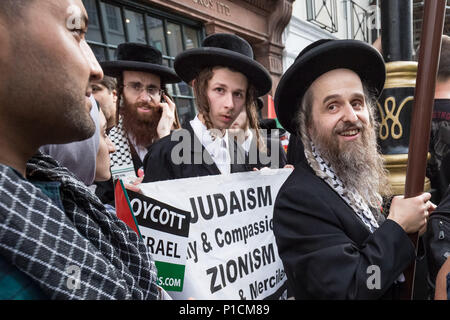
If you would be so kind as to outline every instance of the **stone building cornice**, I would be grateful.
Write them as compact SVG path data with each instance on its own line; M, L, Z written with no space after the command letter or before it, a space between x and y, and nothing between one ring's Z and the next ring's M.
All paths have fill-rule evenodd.
M269 12L273 10L278 0L240 0L240 1L249 3L250 4L253 6L263 10Z

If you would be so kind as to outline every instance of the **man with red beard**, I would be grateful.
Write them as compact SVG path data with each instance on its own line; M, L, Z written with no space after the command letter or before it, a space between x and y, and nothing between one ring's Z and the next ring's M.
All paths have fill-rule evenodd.
M172 69L163 65L161 52L151 46L137 43L123 43L118 46L117 53L117 61L101 62L105 74L117 78L118 87L117 112L118 124L110 131L109 136L116 146L117 151L111 155L111 170L113 179L122 178L128 179L129 182L143 176L143 160L151 144L163 137L169 135L172 130L180 127L175 104L165 91L165 85L181 81ZM112 203L114 199L111 181L99 184L96 193L104 202Z
M428 214L434 207L427 192L413 198L394 197L390 206L383 203L382 197L391 198L381 155L377 152L376 133L377 124L374 115L375 100L383 89L385 78L385 67L383 59L376 49L365 43L354 40L319 40L303 50L281 79L275 97L276 112L280 122L289 132L297 134L304 149L304 154L293 172L282 187L275 202L274 215L274 231L280 256L296 299L396 299L404 279L403 272L415 258L415 249L407 234L425 231Z

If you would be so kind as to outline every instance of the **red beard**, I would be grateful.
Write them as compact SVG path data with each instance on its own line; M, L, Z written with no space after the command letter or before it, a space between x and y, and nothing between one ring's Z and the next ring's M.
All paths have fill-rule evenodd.
M135 137L137 145L147 147L151 145L158 137L156 129L161 118L162 112L162 108L153 107L145 103L128 104L125 99L120 112L123 119L123 124L124 130ZM150 111L147 113L138 113L138 107L148 107Z

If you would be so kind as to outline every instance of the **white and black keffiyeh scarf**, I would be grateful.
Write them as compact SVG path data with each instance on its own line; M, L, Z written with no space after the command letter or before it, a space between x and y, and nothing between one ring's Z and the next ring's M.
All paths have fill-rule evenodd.
M338 193L341 198L351 207L358 217L370 231L372 234L379 226L379 225L373 213L367 204L356 190L352 191L346 189L342 182L334 172L329 163L324 160L320 155L314 144L311 142L312 155L319 166L320 172L319 176L334 190ZM306 153L307 161L311 167L315 167L311 164L311 160Z
M65 168L60 167L52 158L39 154L32 158L27 165L27 178L40 181L55 181L61 183L61 197L64 211L60 210L40 189L21 177L10 167L0 164L0 256L33 279L50 299L158 299L158 290L156 284L156 269L150 254L143 242L134 231L129 228L113 214L108 212L98 198L94 195Z
M118 125L111 129L108 135L111 140L114 144L116 148L116 151L110 155L111 165L111 171L113 179L114 180L131 176L132 178L136 178L135 170L132 157L131 150L127 136L125 131L123 127L123 119L120 115Z

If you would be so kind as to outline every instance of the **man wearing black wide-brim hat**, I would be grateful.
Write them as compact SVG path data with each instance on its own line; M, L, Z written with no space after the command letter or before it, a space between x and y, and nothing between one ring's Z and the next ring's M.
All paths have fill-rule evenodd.
M254 169L244 161L245 152L235 145L234 139L230 143L227 130L238 116L242 110L247 110L250 123L257 123L256 106L256 97L265 95L272 88L272 83L270 75L266 69L254 59L253 51L250 45L245 39L233 34L217 33L209 36L203 40L201 47L184 51L177 55L174 63L174 67L179 77L193 87L198 113L196 117L185 125L184 131L186 139L179 133L172 139L173 134L152 145L144 162L145 172L144 182L151 182L155 181L248 171ZM182 152L176 152L175 147L180 148L179 143L185 143ZM182 154L181 158L174 159L173 153Z
M385 78L385 68L382 56L371 45L355 40L320 40L305 48L281 78L275 97L275 105L277 116L283 127L297 136L303 153L293 172L279 191L274 207L274 231L279 252L296 299L363 299L398 298L398 293L404 278L402 273L416 257L414 247L407 234L425 230L428 211L434 206L429 202L430 194L426 193L413 198L394 197L390 206L383 203L383 197L391 199L382 159L377 150L376 135L377 124L374 116L375 100L383 89Z
M165 90L166 84L176 83L181 81L174 71L163 64L162 53L153 47L148 45L137 43L123 43L118 46L117 53L117 60L100 63L106 75L117 78L117 125L110 131L109 135L116 147L116 152L111 155L111 168L113 179L128 177L132 180L143 175L143 160L151 144L170 133L174 129L179 128L179 122L176 111L176 106ZM96 192L103 201L112 203L113 199L112 189L102 183Z

